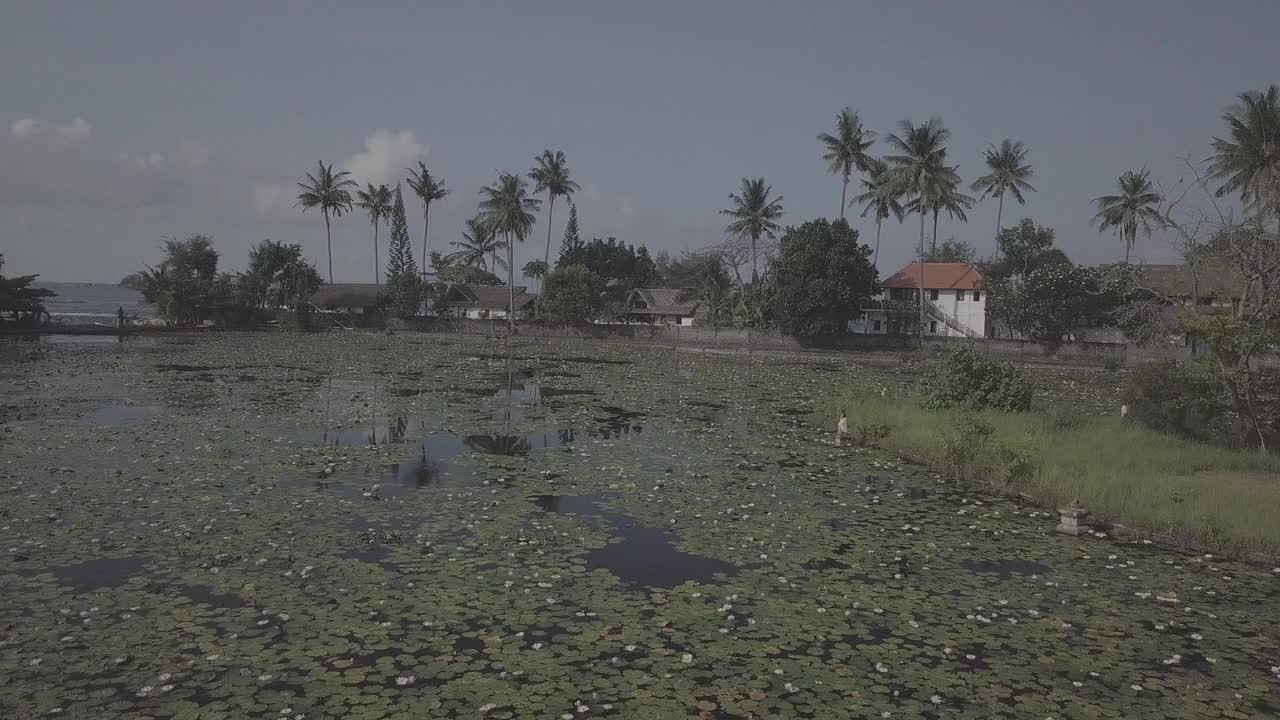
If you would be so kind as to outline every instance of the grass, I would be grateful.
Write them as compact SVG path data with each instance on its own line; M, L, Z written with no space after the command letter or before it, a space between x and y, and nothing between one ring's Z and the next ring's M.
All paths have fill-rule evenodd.
M1280 556L1280 461L1254 453L1221 449L1161 434L1116 417L1078 416L1056 412L934 411L921 407L918 398L884 399L859 395L829 401L819 412L833 418L843 409L856 440L860 428L881 427L873 444L896 454L934 466L952 480L988 482L997 490L1019 492L1046 506L1057 507L1076 499L1104 522L1116 523L1169 540L1225 553Z

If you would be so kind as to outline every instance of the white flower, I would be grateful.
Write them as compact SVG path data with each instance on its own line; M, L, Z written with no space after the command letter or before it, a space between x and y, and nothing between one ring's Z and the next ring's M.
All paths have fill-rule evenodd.
M539 642L537 642L532 645L532 649L536 651L536 650L540 650L543 646L543 643Z
M788 682L783 685L785 690L790 693L794 693L798 691L798 689L795 685L790 682Z
M411 674L404 676L400 676L396 678L396 684L401 687L409 685L416 681L416 676Z
M930 697L930 703L934 705L942 705L944 701L941 695L935 694Z
M497 707L497 703L488 703L479 707L479 712L482 714L487 713Z
M1131 689L1135 691L1139 691L1144 690L1142 686L1138 684L1131 684Z
M875 665L876 672L885 673L889 671L889 667L883 663L877 662Z
M681 657L682 662L686 664L691 664L694 660L694 656L690 653L683 653Z

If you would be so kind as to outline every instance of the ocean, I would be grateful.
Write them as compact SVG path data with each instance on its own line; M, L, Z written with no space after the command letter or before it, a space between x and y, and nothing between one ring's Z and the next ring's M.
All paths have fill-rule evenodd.
M141 294L131 289L112 284L35 282L35 286L49 289L57 293L56 297L48 298L45 302L46 308L55 321L83 323L101 322L109 324L114 320L118 308L123 307L125 313L144 319L153 317L152 308L145 303Z

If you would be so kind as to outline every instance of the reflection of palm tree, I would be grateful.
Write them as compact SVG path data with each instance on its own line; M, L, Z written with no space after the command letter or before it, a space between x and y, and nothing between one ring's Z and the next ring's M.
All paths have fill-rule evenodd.
M531 449L531 445L525 437L512 435L471 435L464 438L464 443L470 450L484 454L510 456L527 455Z
M576 441L576 432L572 429L562 429L557 431L558 439L560 445L567 445Z

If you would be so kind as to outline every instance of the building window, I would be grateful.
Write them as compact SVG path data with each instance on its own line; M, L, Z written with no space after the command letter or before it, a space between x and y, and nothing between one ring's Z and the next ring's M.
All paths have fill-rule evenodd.
M974 291L973 294L973 299L975 302L980 301L981 298L980 291Z
M957 293L957 301L964 301L965 293L966 292L962 290L958 290Z
M932 335L937 333L937 321L931 321L929 331Z
M929 290L930 296L930 300L935 301L939 300L939 290L935 289Z
M881 331L881 321L879 320L875 320L873 324L874 331L878 332Z

